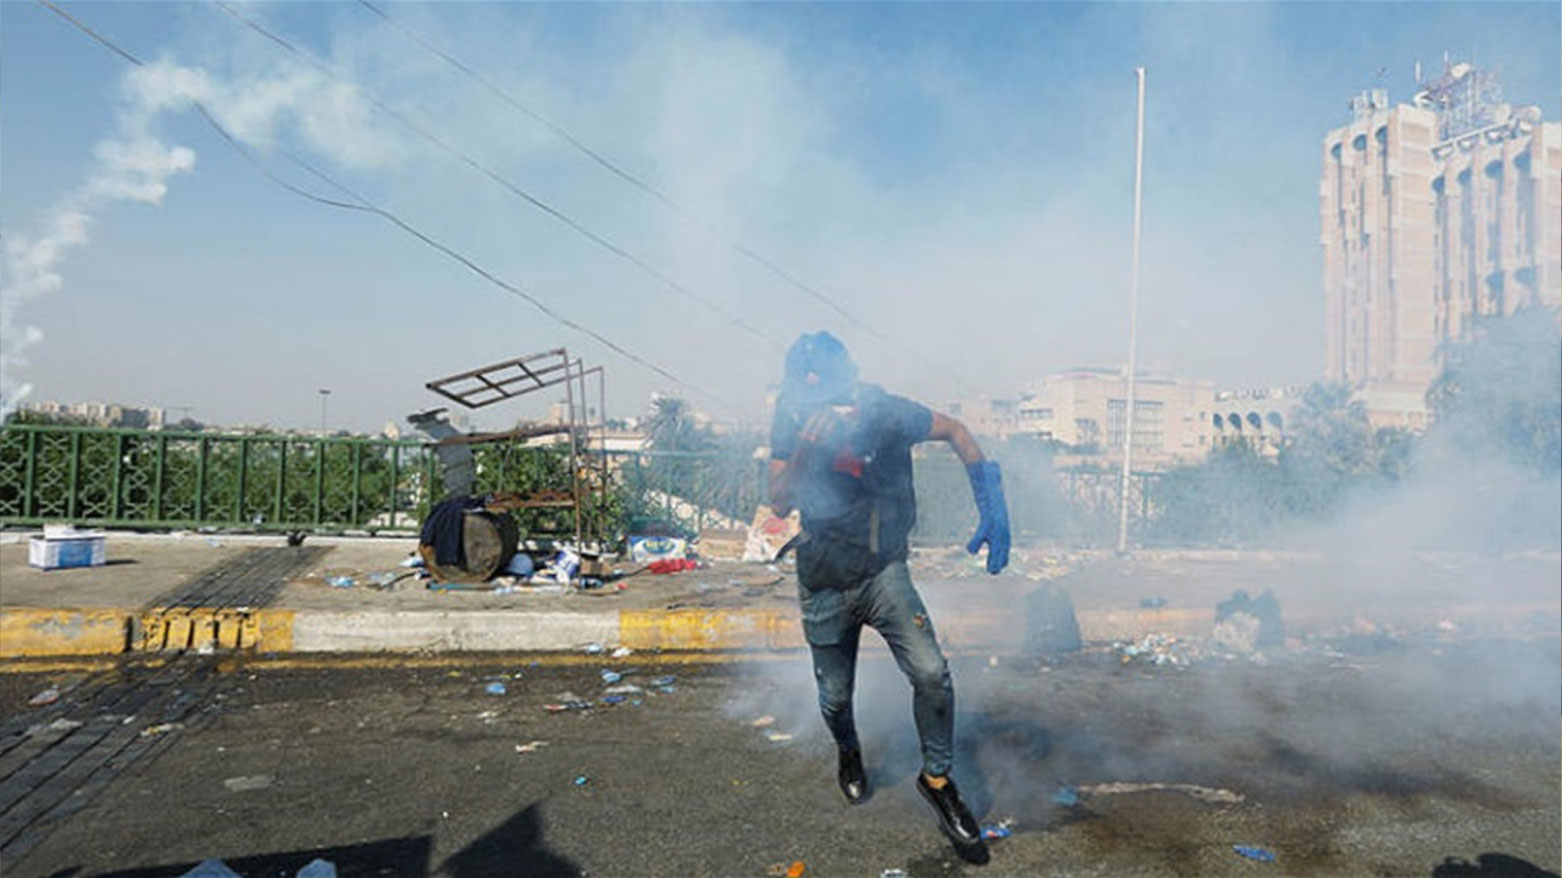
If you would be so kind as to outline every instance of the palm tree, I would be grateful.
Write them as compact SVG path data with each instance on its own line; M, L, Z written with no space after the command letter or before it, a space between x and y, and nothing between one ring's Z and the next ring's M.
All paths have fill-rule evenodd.
M708 439L694 422L692 408L686 399L655 394L652 399L646 426L650 447L659 451L686 451L701 450L708 446Z

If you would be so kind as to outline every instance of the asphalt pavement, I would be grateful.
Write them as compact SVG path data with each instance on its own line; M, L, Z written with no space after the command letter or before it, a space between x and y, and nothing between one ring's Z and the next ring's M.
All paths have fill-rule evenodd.
M1556 638L1322 642L1253 659L1203 659L1188 665L1156 665L1105 647L1058 658L969 657L955 662L959 748L955 777L984 823L1009 826L986 867L962 864L941 837L912 784L919 764L907 687L889 661L868 658L860 678L858 712L874 794L865 806L848 807L834 786L833 749L817 716L804 653L736 663L707 655L691 663L640 653L623 658L495 654L307 659L207 658L203 707L157 735L164 746L132 764L22 856L0 864L7 876L177 876L206 858L221 858L243 876L290 876L315 856L330 860L342 876L765 876L802 862L807 876L1020 876L1540 876L1558 872L1562 655ZM70 688L134 671L0 674L0 705L11 718L40 713L26 699L50 684ZM1236 844L1273 853L1273 863L1246 859ZM573 701L593 707L552 712L548 707ZM628 683L645 691L607 692Z

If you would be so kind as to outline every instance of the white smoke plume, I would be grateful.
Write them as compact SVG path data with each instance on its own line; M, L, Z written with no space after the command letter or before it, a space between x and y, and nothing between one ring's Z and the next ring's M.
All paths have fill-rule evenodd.
M95 145L93 166L84 182L68 193L45 212L38 233L10 238L5 245L0 276L0 421L8 418L32 387L18 378L18 370L26 364L25 351L44 337L41 328L20 323L19 310L27 303L64 286L60 270L69 250L88 243L92 226L105 209L123 200L159 206L167 192L167 181L176 174L193 169L196 154L187 147L166 145L149 132L156 111L133 99L121 110L116 133Z
M353 87L331 82L319 73L297 68L225 82L203 70L163 60L129 69L122 78L117 130L95 146L88 178L45 211L35 234L9 237L0 260L0 423L9 417L33 387L18 375L26 364L25 351L45 337L41 328L23 323L20 313L27 303L64 287L61 269L69 251L89 242L91 229L105 211L121 201L161 206L172 176L193 170L197 154L189 147L167 145L154 132L154 124L163 114L185 110L198 103L206 107L233 136L248 144L265 147L274 143L290 123L304 144L346 166L377 166L389 160L392 147L367 124L368 110Z

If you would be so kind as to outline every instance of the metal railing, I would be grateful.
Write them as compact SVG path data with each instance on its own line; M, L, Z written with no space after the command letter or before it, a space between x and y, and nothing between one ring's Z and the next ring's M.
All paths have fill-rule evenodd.
M14 423L0 431L0 525L32 525L66 520L80 525L155 529L214 527L219 529L401 532L418 529L432 502L443 494L440 466L430 446L417 440L197 433ZM648 523L669 524L692 534L707 528L745 528L767 493L767 460L726 452L610 451L606 466L589 477L608 481L582 492L583 513L594 517L592 532L614 539ZM1118 473L1053 469L1017 457L1003 461L1012 521L1018 537L1094 542L1115 532ZM976 518L964 469L952 455L934 454L914 460L920 520L912 538L929 544L966 539ZM567 449L561 444L537 446L488 445L476 449L477 490L542 491L571 489ZM1136 473L1129 488L1133 527L1140 528L1157 518L1156 474ZM574 527L563 510L537 509L517 512L524 533L570 534Z
M64 521L103 526L162 528L220 526L262 529L385 530L417 528L439 479L435 458L421 443L380 439L326 438L257 434L237 435L43 425L9 425L0 432L0 522L9 525Z
M13 423L0 431L0 525L31 525L61 521L110 527L339 531L404 531L418 528L432 502L443 494L440 466L431 448L422 441L285 435L196 433ZM608 452L607 491L582 491L583 509L598 519L604 534L619 534L632 520L664 519L693 532L709 527L746 526L765 490L763 461L730 453ZM476 491L524 491L571 490L567 450L563 444L525 447L496 444L476 448ZM527 532L557 534L572 532L566 511L526 510L517 513Z

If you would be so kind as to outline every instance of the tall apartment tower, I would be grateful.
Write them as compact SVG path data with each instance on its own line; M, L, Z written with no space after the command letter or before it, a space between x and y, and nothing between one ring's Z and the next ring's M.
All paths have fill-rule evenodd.
M1541 123L1538 107L1513 108L1503 103L1496 75L1469 65L1445 63L1441 78L1421 84L1413 104L1390 106L1386 90L1369 90L1352 101L1353 121L1325 137L1320 194L1325 293L1326 378L1356 387L1375 423L1419 427L1425 423L1424 393L1439 369L1438 356L1443 343L1468 338L1475 320L1539 304L1562 305L1562 123Z

